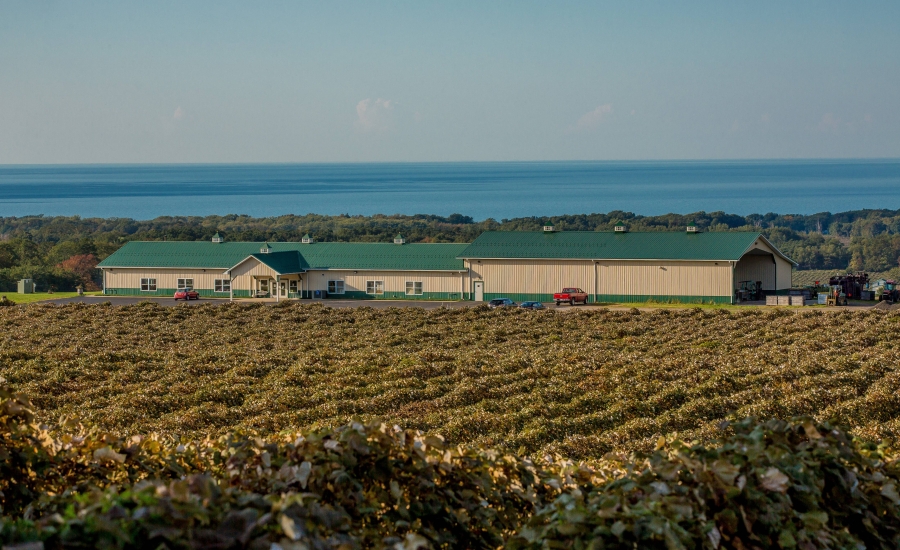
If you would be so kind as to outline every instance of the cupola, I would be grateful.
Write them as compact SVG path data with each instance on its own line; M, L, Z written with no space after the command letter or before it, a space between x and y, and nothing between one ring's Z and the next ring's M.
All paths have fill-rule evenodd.
M552 221L548 221L546 225L543 226L543 231L546 233L552 233L556 231L556 227Z
M270 246L266 241L260 249L260 253L265 254L269 254L272 250Z
M216 232L211 239L212 243L222 243L223 241L223 237L217 232Z
M406 241L402 235L398 233L394 239L394 244L396 244L400 245L405 244Z
M302 238L301 242L304 244L311 244L315 241L314 240L309 234L305 234Z
M697 233L699 232L699 228L697 227L693 221L691 221L687 223L686 232L691 233Z
M619 221L616 221L614 225L614 232L617 232L622 233L627 232L627 227L623 222Z

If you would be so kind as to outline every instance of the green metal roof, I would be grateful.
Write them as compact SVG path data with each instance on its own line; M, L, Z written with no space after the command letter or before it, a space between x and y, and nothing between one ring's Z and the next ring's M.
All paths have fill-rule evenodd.
M468 245L464 243L460 244L438 244L424 243L399 245L391 243L317 243L308 245L300 251L310 269L399 270L448 271L465 271L463 262L457 258Z
M759 239L763 239L767 245L775 249L759 232L706 232L702 233L670 232L587 232L566 231L550 233L546 232L491 231L483 233L460 254L460 258L469 259L479 258L490 259L510 258L515 259L606 259L639 260L737 260Z
M303 263L299 252L295 251L284 251L280 252L260 253L251 255L251 257L256 259L279 274L286 274L299 273L304 271Z
M396 245L392 243L323 243L305 244L297 242L281 243L268 243L271 253L263 254L259 251L266 243L250 242L234 242L212 243L208 241L131 241L98 264L103 268L206 268L227 270L252 256L281 273L294 273L301 269L415 270L432 271L464 271L463 261L457 257L468 244L414 244Z

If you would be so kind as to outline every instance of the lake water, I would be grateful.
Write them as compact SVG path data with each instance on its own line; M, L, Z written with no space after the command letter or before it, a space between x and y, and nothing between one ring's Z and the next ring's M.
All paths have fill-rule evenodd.
M287 214L462 214L481 219L605 212L620 210L646 215L718 210L739 214L776 212L804 214L872 208L900 209L900 160L869 160L861 161L693 161L671 162L548 162L181 165L82 165L0 166L0 216L63 215L149 219L163 215L246 214L257 217Z

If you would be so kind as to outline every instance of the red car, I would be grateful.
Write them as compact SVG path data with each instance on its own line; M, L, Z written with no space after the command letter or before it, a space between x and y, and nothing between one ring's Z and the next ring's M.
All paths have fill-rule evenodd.
M179 289L174 293L174 298L176 301L181 299L188 300L199 300L199 293L193 289L189 287L185 288Z

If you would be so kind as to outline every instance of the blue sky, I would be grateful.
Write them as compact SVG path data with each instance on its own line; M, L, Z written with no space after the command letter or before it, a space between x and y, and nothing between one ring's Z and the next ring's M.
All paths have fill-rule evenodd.
M900 2L539 2L40 2L0 1L0 163L464 161L468 160L841 158L900 157Z

